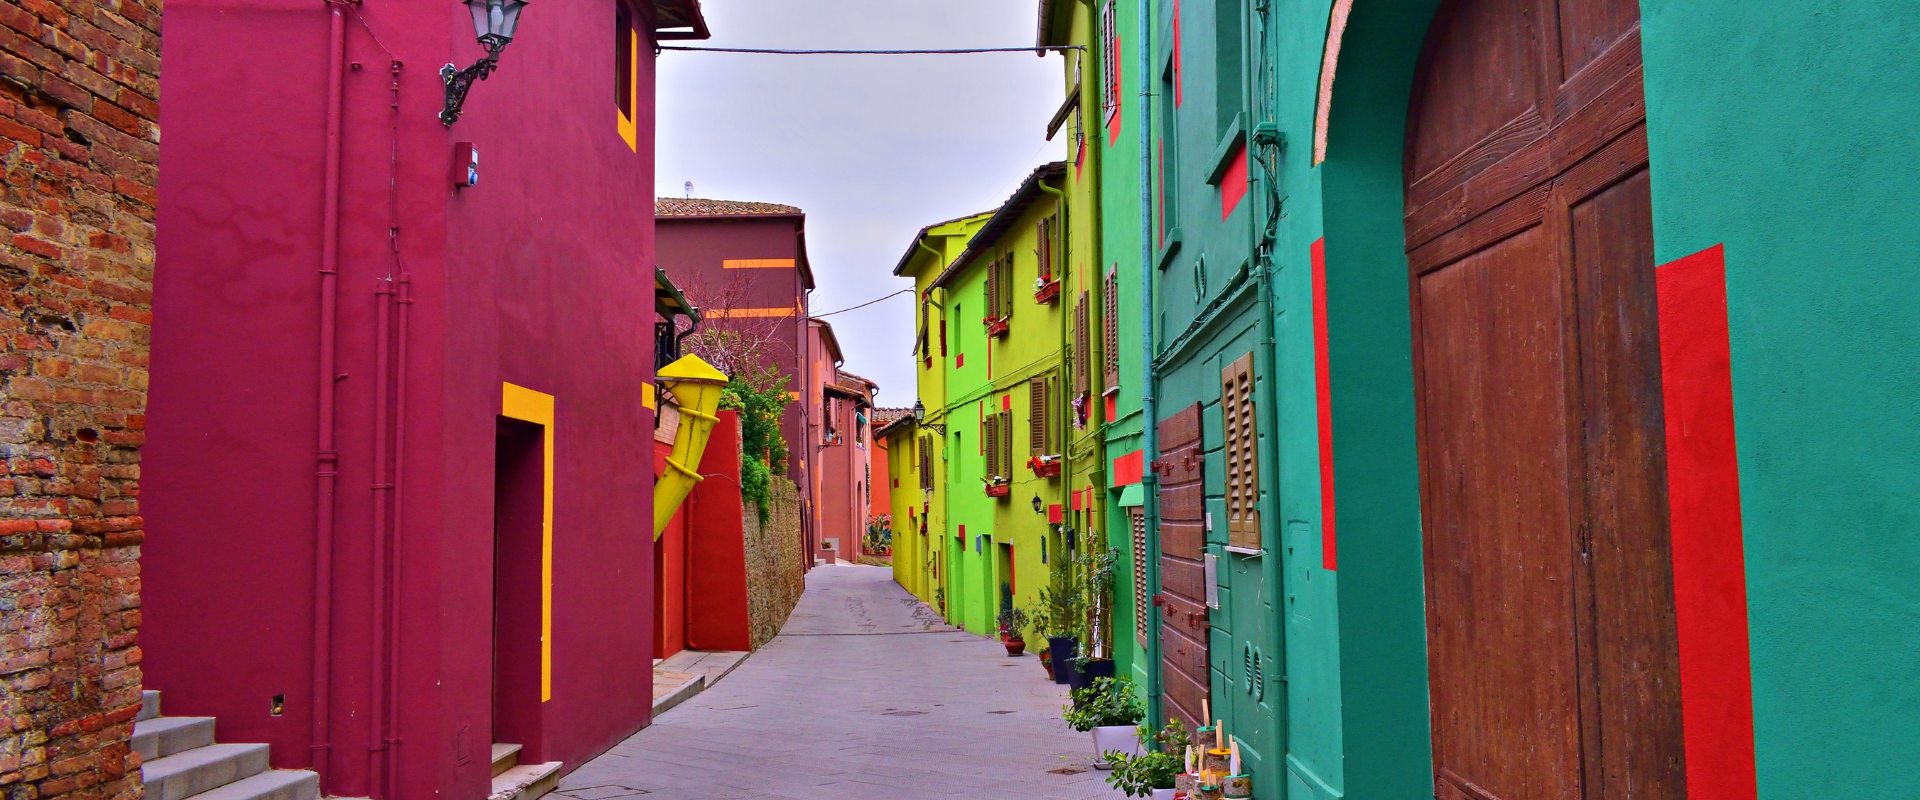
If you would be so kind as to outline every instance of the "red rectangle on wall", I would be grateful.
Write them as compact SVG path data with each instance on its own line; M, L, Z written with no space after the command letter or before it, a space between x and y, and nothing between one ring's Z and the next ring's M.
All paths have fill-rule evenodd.
M1111 472L1112 478L1112 486L1119 487L1141 482L1144 470L1144 462L1143 451L1136 450L1113 459Z
M1724 248L1717 246L1657 268L1660 349L1665 418L1674 589L1679 651L1688 795L1717 800L1751 800L1757 796L1751 665L1742 522L1731 373Z
M1248 156L1245 146L1240 146L1222 175L1219 184L1221 194L1222 220L1228 219L1248 192Z

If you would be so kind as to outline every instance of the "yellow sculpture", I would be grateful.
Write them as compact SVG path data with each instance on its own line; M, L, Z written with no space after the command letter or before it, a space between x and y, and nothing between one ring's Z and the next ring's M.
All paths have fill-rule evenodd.
M702 478L697 471L714 424L722 390L728 382L728 377L696 356L687 355L658 371L657 376L662 385L671 391L682 419L675 436L671 453L667 456L667 472L656 477L654 496L654 539L658 541L675 512Z

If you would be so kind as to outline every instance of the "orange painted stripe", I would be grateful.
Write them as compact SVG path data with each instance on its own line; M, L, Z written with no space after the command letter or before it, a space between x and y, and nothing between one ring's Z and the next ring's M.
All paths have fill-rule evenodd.
M795 259L729 259L723 261L723 269L759 269L794 268L796 264Z
M795 316L799 311L795 308L746 308L744 309L725 309L703 310L702 314L707 318L712 319L746 318L774 318Z

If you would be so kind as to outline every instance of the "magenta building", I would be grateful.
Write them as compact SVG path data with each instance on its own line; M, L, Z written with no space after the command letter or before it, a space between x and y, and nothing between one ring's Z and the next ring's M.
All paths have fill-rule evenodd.
M650 532L654 269L654 43L706 35L697 0L585 0L529 4L494 73L474 86L456 123L444 126L441 63L472 64L484 54L460 3L329 4L280 0L230 0L168 7L151 386L142 504L149 531L142 558L146 687L162 691L167 714L217 717L221 740L271 743L274 767L318 770L325 795L416 799L485 797L493 743L520 744L519 761L578 765L649 722L654 570Z

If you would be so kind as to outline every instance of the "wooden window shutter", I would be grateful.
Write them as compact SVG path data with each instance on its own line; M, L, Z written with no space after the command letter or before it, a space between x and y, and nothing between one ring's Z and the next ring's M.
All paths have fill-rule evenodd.
M918 437L919 441L918 459L920 474L919 486L924 490L931 489L933 485L930 438L924 437Z
M1148 557L1144 511L1143 507L1130 507L1128 511L1131 520L1134 603L1137 640L1144 645L1148 636L1148 615L1153 607L1148 598L1146 567Z
M1000 305L1000 273L999 264L996 262L989 265L986 275L986 286L985 293L987 317L993 319L1001 318Z
M1119 348L1118 325L1119 304L1118 295L1118 269L1116 264L1107 274L1104 283L1103 310L1102 318L1105 384L1104 389L1109 390L1117 388L1119 384Z
M1010 253L1004 257L1001 268L1003 273L1000 280L1000 290L1002 294L1000 302L1000 316L1004 318L1011 318L1014 308L1014 291L1015 287L1014 272L1014 255Z
M1053 272L1053 217L1048 217L1039 221L1037 228L1037 250L1038 261L1037 275L1042 278L1050 278Z
M922 357L930 357L930 301L923 300L921 304L920 333L918 340L918 349Z
M1252 365L1252 353L1247 353L1223 370L1221 402L1226 470L1226 500L1229 545L1252 550L1261 549L1259 511L1258 450Z
M1047 437L1049 426L1047 418L1048 403L1046 377L1034 377L1029 382L1029 421L1030 455L1036 456L1049 455Z
M985 421L984 443L985 457L985 471L989 479L1000 475L998 460L999 451L998 420L998 415L988 415Z
M1073 368L1076 396L1086 396L1090 390L1090 378L1091 366L1089 362L1090 344L1088 337L1089 311L1089 293L1083 290L1080 294L1075 311L1073 337Z

